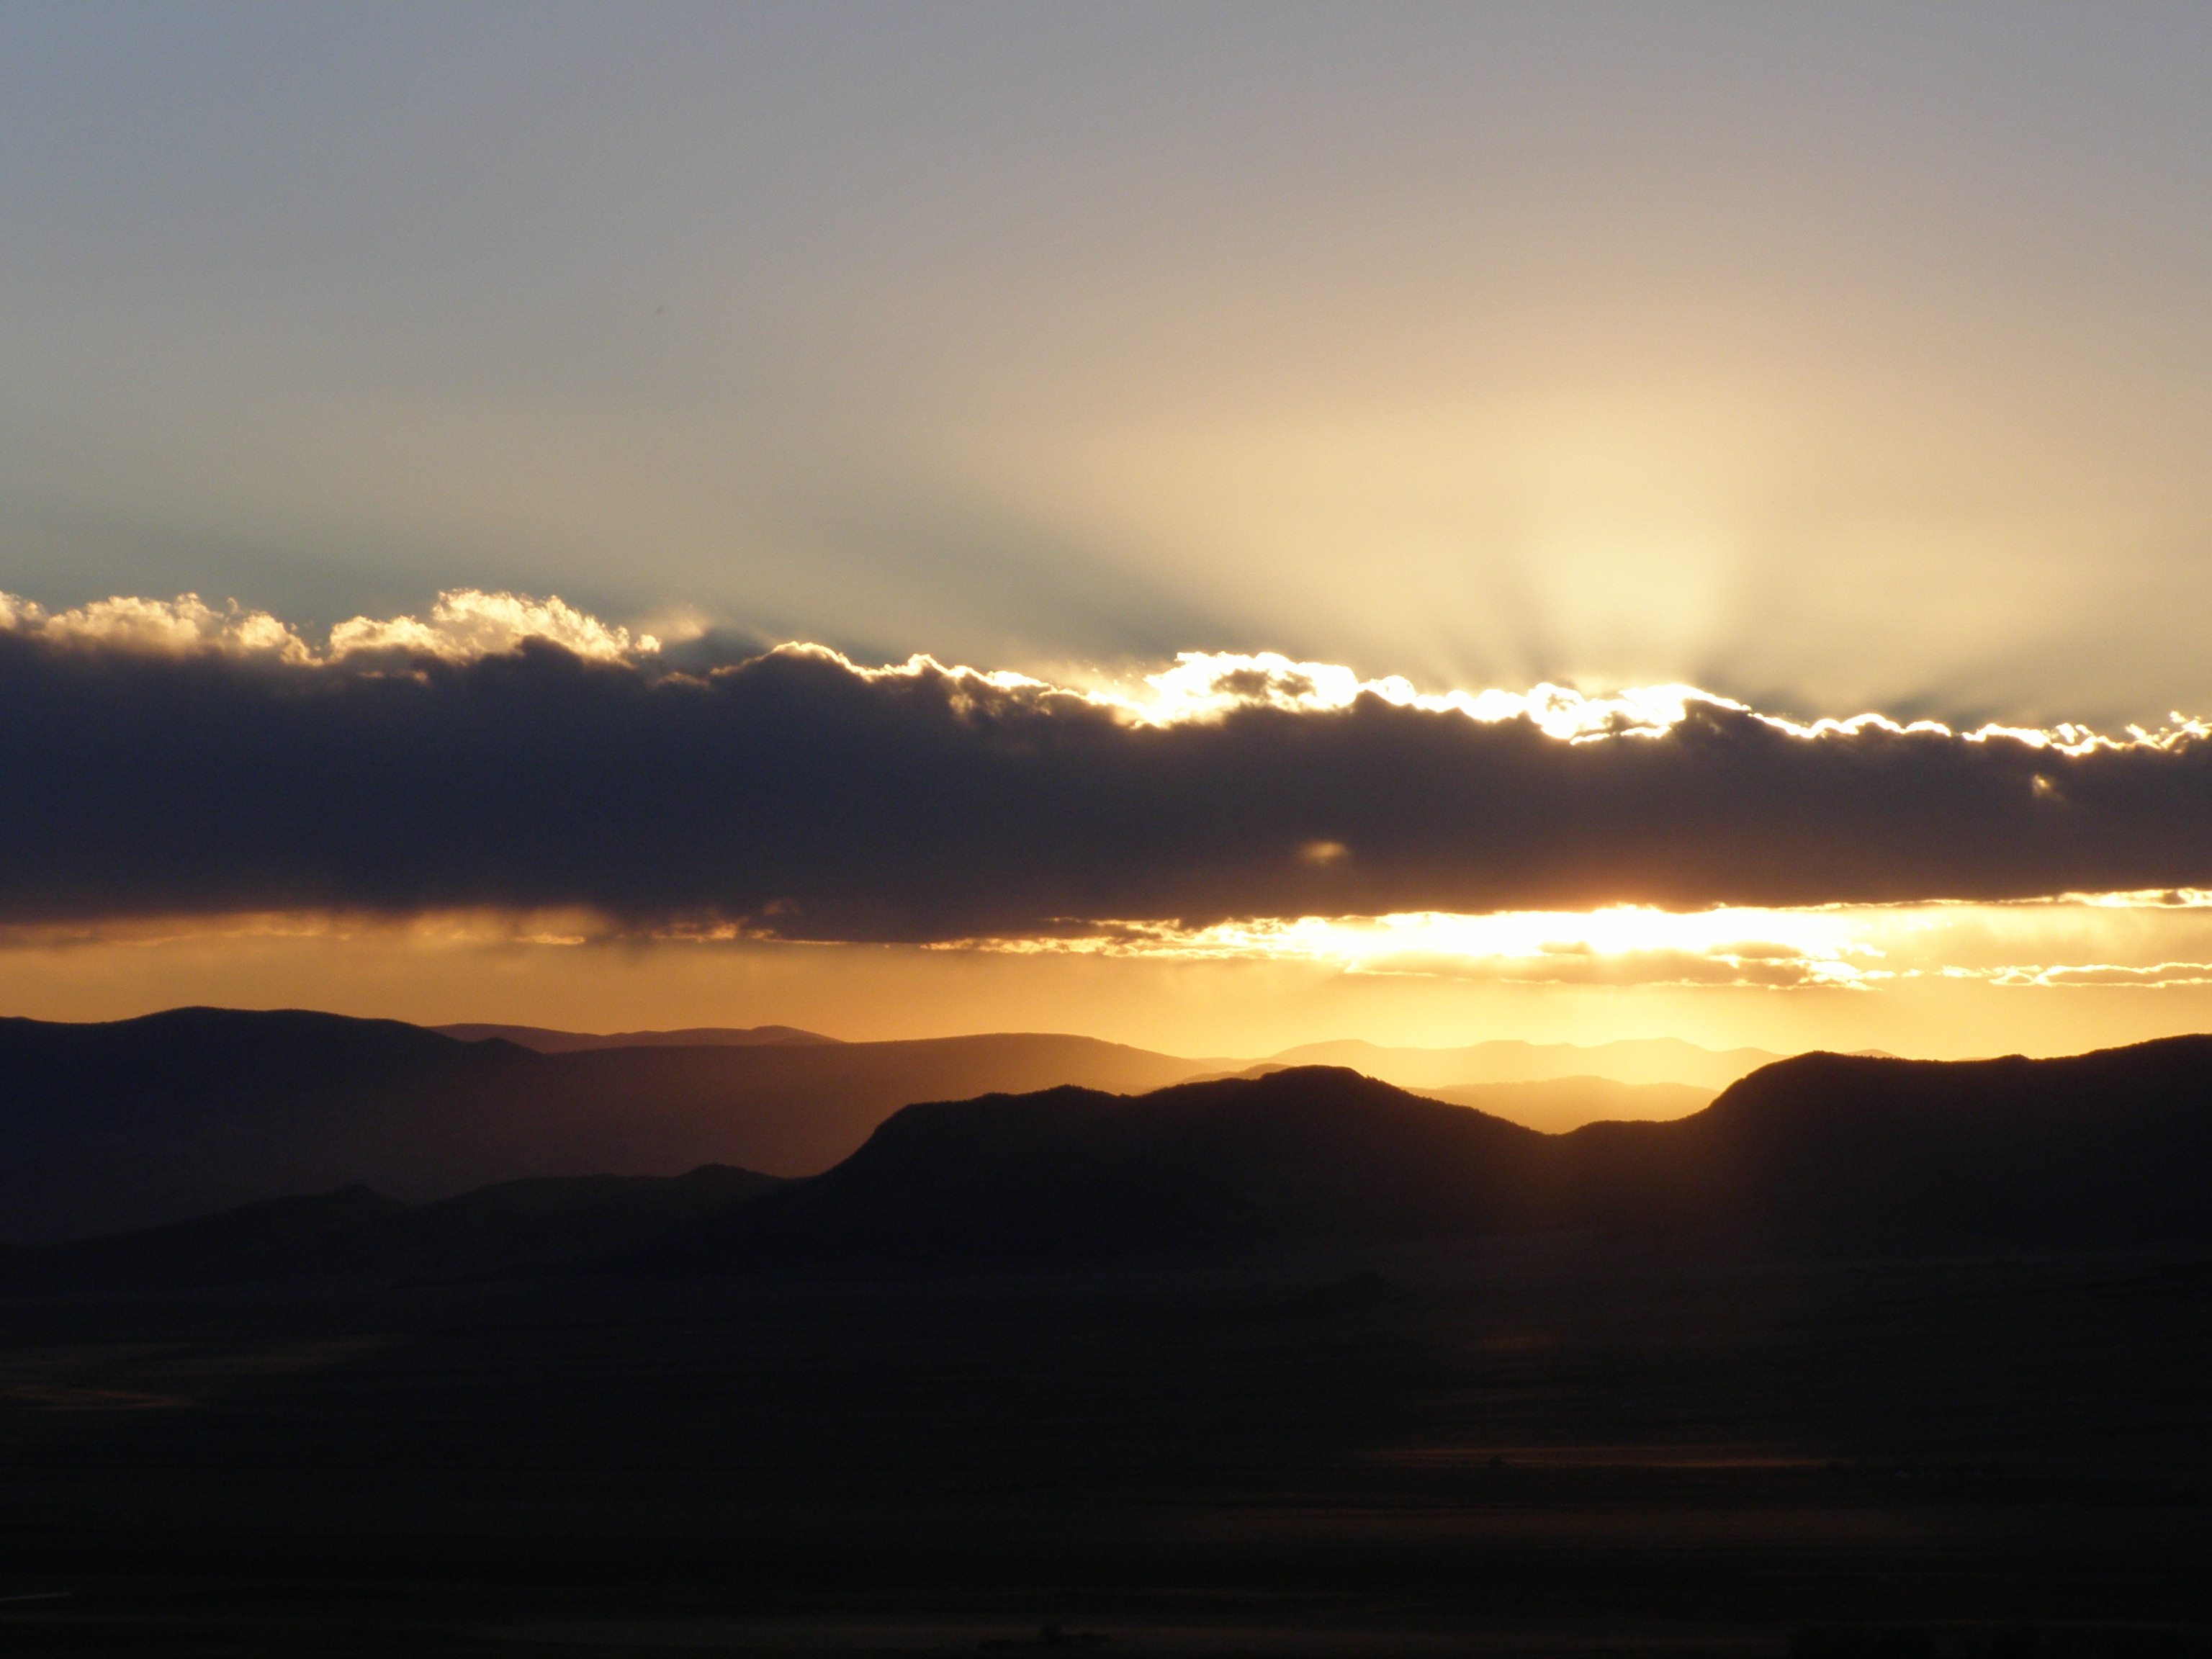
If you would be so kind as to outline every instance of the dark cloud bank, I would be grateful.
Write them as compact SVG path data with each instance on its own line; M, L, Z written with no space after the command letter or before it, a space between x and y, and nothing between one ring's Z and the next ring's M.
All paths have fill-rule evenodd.
M2004 897L2212 883L2212 740L2068 755L2017 739L1869 730L1801 738L1730 708L1698 704L1668 732L1569 744L1520 720L1488 724L1367 696L1334 712L1245 706L1218 719L1145 726L1061 691L1004 690L940 672L869 676L827 654L781 651L696 677L580 659L544 642L467 662L359 658L288 665L216 653L166 656L0 631L0 919L22 923L276 908L592 906L635 925L721 918L795 938L925 940L1064 931L1070 922L1652 903L1670 907Z

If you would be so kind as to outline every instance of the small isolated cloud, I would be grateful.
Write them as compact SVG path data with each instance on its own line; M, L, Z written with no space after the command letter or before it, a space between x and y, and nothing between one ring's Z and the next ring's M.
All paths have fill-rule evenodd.
M314 654L298 634L268 612L242 610L234 602L217 611L191 592L169 600L117 597L51 615L28 601L0 592L0 629L37 635L49 642L163 654L213 651L247 656L270 655L291 664L310 661Z
M605 623L555 597L543 599L471 588L441 592L426 621L410 615L384 619L356 617L331 629L326 649L319 650L270 613L242 609L234 602L217 611L191 592L169 600L117 596L56 614L17 596L0 592L0 629L35 635L49 642L165 654L213 653L244 657L270 655L295 665L328 663L359 653L393 653L459 662L517 650L525 641L538 641L595 661L625 661L648 656L660 649L657 638Z
M540 640L593 661L620 661L659 651L659 641L649 634L633 636L628 629L607 624L556 598L540 600L465 588L441 593L427 622L408 616L380 621L360 616L331 629L329 650L333 657L368 652L417 653L454 662L516 650L525 640Z
M2014 899L2126 889L2176 895L2212 886L2212 737L2194 723L2111 739L2076 728L1966 732L1874 718L1797 724L1680 686L1590 698L1559 688L1434 695L1285 658L1188 655L1139 687L1083 690L918 659L874 670L808 646L681 673L638 635L560 603L469 591L445 594L427 617L345 623L319 647L271 617L198 602L117 599L51 617L19 600L0 604L0 921L46 924L109 917L320 909L393 915L477 908L593 910L636 930L919 941L1079 935L1115 918L1197 929L1241 919ZM1706 939L1669 971L1764 983L1846 973L1753 939ZM1627 938L1580 964L1570 950L1528 971L1593 975L1650 942Z

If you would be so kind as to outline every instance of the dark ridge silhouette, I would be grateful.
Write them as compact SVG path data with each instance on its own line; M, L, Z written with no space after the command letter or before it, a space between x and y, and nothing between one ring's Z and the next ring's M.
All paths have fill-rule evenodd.
M1588 1230L1711 1248L1855 1253L2035 1246L2094 1247L2212 1240L2212 1038L2198 1036L2053 1060L1920 1062L1814 1053L1762 1069L1695 1115L1671 1122L1595 1123L1557 1137L1410 1093L1342 1068L1305 1067L1176 1086L1131 1100L1075 1088L914 1106L893 1116L846 1163L638 1259L651 1272L719 1271L790 1259L1049 1259L1203 1247Z
M605 1048L547 1055L497 1039L469 1042L403 1024L308 1012L186 1009L94 1025L0 1019L0 1238L30 1245L158 1224L266 1198L364 1184L411 1203L529 1176L674 1175L705 1164L731 1164L781 1176L815 1174L848 1155L890 1112L910 1102L1075 1083L1124 1092L1156 1088L1185 1077L1200 1063L1081 1037L1006 1034L893 1042Z
M339 1277L476 1276L502 1271L555 1268L648 1245L737 1208L781 1184L775 1176L712 1164L675 1177L542 1177L502 1183L414 1207L356 1184L331 1192L265 1200L203 1217L25 1254L0 1267L0 1281L44 1288L100 1284L184 1285Z
M1283 1064L1271 1061L1262 1061L1249 1066L1228 1066L1222 1068L1203 1071L1181 1079L1184 1084L1215 1081L1228 1079L1255 1079L1289 1068Z
M0 1020L0 1197L17 1244L141 1227L307 1190L242 1226L315 1231L380 1192L411 1205L526 1177L653 1176L722 1163L806 1180L666 1246L664 1265L835 1256L931 1259L1079 1256L1142 1249L1582 1229L1758 1249L1865 1249L2138 1243L2207 1237L2212 1155L2212 1037L2179 1038L2063 1060L1930 1062L1817 1053L1767 1066L1677 1121L1597 1122L1555 1136L1334 1067L1298 1067L1160 1088L1198 1063L1078 1038L1010 1035L896 1043L615 1048L544 1055L497 1039L465 1042L395 1022L192 1009L100 1026ZM548 1241L590 1231L553 1191L506 1187L447 1213L455 1261L489 1248L465 1237L472 1212L495 1234L542 1202Z
M1473 1085L1594 1077L1626 1084L1683 1083L1716 1091L1784 1056L1752 1047L1716 1052L1676 1038L1625 1039L1591 1046L1497 1040L1457 1048L1385 1047L1358 1040L1340 1040L1304 1044L1268 1057L1277 1064L1346 1066L1407 1089L1433 1091Z
M1561 1133L1589 1123L1605 1121L1667 1121L1685 1117L1706 1107L1716 1097L1715 1090L1686 1084L1668 1083L1628 1084L1601 1077L1567 1077L1527 1082L1480 1083L1411 1091L1449 1103L1474 1109L1549 1133Z
M1829 1246L1905 1247L1952 1241L2054 1246L2131 1244L2212 1238L2212 1036L2197 1034L2063 1058L1936 1062L1814 1052L1765 1067L1723 1092L1706 1111L1673 1124L1594 1124L1563 1139L1595 1194L1617 1214L1665 1216L1678 1226L1708 1203L1723 1227L1747 1237Z
M541 1053L556 1054L601 1048L641 1047L737 1047L835 1044L840 1040L793 1027L773 1024L748 1028L712 1027L593 1034L530 1026L488 1024L453 1024L427 1028L468 1042L497 1038Z
M1075 1257L1127 1250L1510 1231L1546 1223L1547 1137L1516 1125L1413 1095L1342 1068L1298 1067L1262 1076L1187 1084L1132 1099L1074 1087L911 1106L888 1120L853 1157L824 1175L773 1194L749 1211L672 1245L651 1264L679 1270L757 1259L865 1257L918 1259Z

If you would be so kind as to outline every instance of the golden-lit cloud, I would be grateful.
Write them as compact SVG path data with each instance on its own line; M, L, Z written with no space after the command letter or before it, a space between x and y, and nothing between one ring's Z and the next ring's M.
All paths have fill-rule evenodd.
M2132 724L2117 738L2076 723L2060 722L2045 728L1990 722L1962 730L1931 718L1901 722L1875 713L1801 721L1761 711L1735 699L1683 684L1632 687L1597 695L1544 683L1520 693L1497 689L1422 693L1401 676L1364 679L1343 665L1293 661L1277 653L1247 654L1186 652L1170 670L1141 677L1149 696L1106 688L1090 695L1159 725L1218 717L1233 711L1260 706L1293 713L1347 709L1363 697L1429 713L1455 713L1485 724L1523 719L1552 738L1571 742L1662 733L1683 723L1698 707L1748 715L1777 731L1805 739L1877 732L1898 735L1925 734L1978 743L2002 738L2069 756L2133 746L2165 747L2207 737L2212 726L2177 712L2157 730Z
M1534 981L1856 986L1897 971L1887 926L1850 938L1816 918L1824 908L2047 899L2069 892L2167 895L2122 908L2179 903L2212 884L2212 732L2194 719L2109 736L2076 724L1966 728L1871 714L1802 721L1690 686L1437 690L1273 653L1182 653L1169 665L1063 683L916 657L873 668L817 644L750 651L704 634L675 646L562 602L466 588L419 617L343 622L320 643L264 612L119 597L55 615L10 600L0 633L0 763L16 786L0 831L0 921L44 925L177 914L592 911L628 933L890 941L1158 938L1178 948L1304 953L1373 974L1449 971ZM2037 952L1994 963L2121 962L2106 954Z
M52 614L20 597L0 592L0 629L33 634L49 641L157 653L217 651L248 655L268 654L291 664L313 660L314 653L296 632L268 612L244 609L233 600L220 610L209 606L195 593L185 593L170 601L118 595Z
M1611 907L1589 913L1516 912L1482 915L1412 913L1376 916L1246 921L1187 930L1126 921L1079 936L966 941L938 948L1141 956L1200 960L1265 959L1308 962L1352 974L1439 976L1528 984L1626 984L1865 987L1880 975L1881 949L1863 940L1850 912L1718 910L1677 914L1642 907Z
M191 592L167 600L118 595L56 613L22 598L0 592L0 628L52 641L154 653L220 653L248 657L265 654L293 665L331 661L358 653L398 653L459 662L514 650L526 641L543 641L589 660L624 661L648 656L660 648L657 637L602 621L553 596L542 599L507 592L465 588L441 592L425 621L409 614L380 620L358 615L330 629L326 648L319 651L297 630L267 612L242 608L234 600L216 610Z
M617 661L657 652L659 639L605 623L571 606L556 596L540 600L509 593L458 588L440 594L426 623L409 615L380 621L360 616L336 625L331 631L329 653L335 658L356 652L401 651L459 661L514 650L525 640L546 641L586 659Z
M2067 756L2130 748L2169 748L2212 735L2204 721L2176 712L2158 729L2131 724L2117 738L2069 721L2041 727L1991 722L1963 730L1929 718L1901 722L1875 713L1800 722L1688 684L1631 686L1595 694L1546 682L1519 692L1496 688L1422 691L1402 676L1363 677L1344 665L1295 660L1278 653L1177 652L1172 666L1155 672L1085 674L1062 685L1018 672L985 671L917 653L902 663L872 667L819 643L787 642L774 653L820 660L864 683L938 681L966 707L974 695L1010 696L1044 707L1083 703L1147 726L1206 723L1257 708L1297 714L1344 712L1364 700L1426 714L1455 714L1483 725L1522 720L1550 738L1571 743L1666 734L1703 709L1741 715L1796 738L1925 735L1980 744L2000 738ZM199 652L270 657L290 665L333 664L356 653L399 653L463 664L540 641L586 660L651 667L663 646L656 634L604 620L555 596L457 587L440 592L427 616L355 617L331 626L323 647L274 615L228 601L218 610L191 592L167 600L119 594L57 613L0 590L0 630L53 641L155 654ZM696 613L677 610L671 621L693 639L708 631ZM2034 787L2046 794L2055 786L2040 777Z

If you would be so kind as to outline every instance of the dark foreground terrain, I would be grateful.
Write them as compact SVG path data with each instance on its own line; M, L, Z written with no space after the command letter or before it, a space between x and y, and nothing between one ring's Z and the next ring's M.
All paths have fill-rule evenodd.
M1759 1654L1902 1659L2203 1652L2212 1615L2212 1262L2200 1251L1735 1266L1557 1237L923 1273L824 1268L733 1280L566 1279L407 1289L331 1285L16 1295L0 1314L0 1651L44 1654L688 1655L726 1651L1019 1651L1054 1645L1110 1653Z

